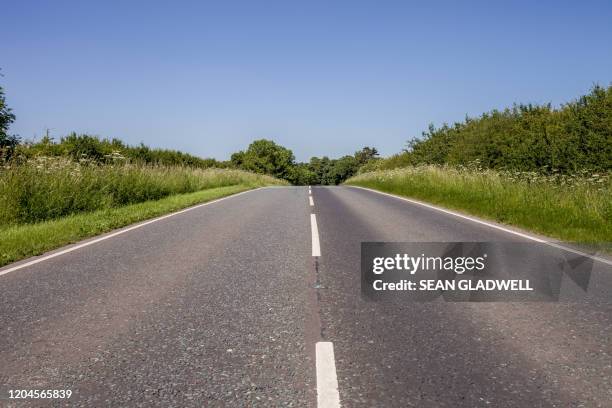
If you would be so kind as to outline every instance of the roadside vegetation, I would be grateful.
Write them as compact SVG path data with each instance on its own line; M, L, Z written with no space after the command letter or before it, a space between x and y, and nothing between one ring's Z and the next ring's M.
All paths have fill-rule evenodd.
M15 116L6 103L3 90L0 86L0 164L21 165L44 160L59 163L73 162L115 166L120 164L174 167L178 166L198 169L219 168L237 169L282 179L294 185L310 185L315 184L336 185L341 183L358 172L359 168L379 155L374 147L365 147L351 155L346 155L337 159L326 157L312 157L308 163L296 162L293 152L287 148L267 139L254 140L247 149L232 154L230 160L222 161L211 158L202 158L175 150L151 148L143 144L131 146L116 138L103 138L92 135L71 133L56 140L47 134L39 140L23 140L19 137L8 133L10 124L15 120Z
M258 186L279 184L310 185L336 185L344 182L420 199L565 240L587 242L612 242L612 87L595 86L588 94L557 108L548 105L517 105L500 111L496 110L451 125L433 126L408 143L404 151L387 158L379 158L377 148L367 147L340 158L314 157L306 163L297 163L291 150L266 139L255 140L245 150L234 153L228 161L202 158L178 151L128 145L120 140L72 133L56 141L47 135L38 141L25 141L8 131L15 118L0 86L0 265L5 263L137 221L200 202Z
M347 184L365 187L413 198L525 229L564 241L595 244L612 242L612 180L610 176L601 174L568 176L560 174L545 175L534 172L498 171L489 169L434 165L419 165L403 168L364 173L348 180Z
M595 86L590 93L558 108L547 105L517 105L502 111L495 110L450 126L446 124L437 129L432 124L421 138L410 141L405 151L388 158L371 160L359 169L359 174L348 180L346 184L362 186L426 201L504 223L517 226L561 240L589 243L603 243L607 249L612 241L612 88Z
M608 172L612 170L612 86L606 87L596 86L587 94L557 108L548 105L516 105L501 111L495 110L483 114L479 117L466 119L452 125L445 124L438 128L432 124L420 137L409 141L404 151L389 158L371 161L361 168L360 172L390 169L422 164L455 165L469 166L475 164L483 168L503 170L534 171L543 174L567 174Z
M116 139L103 139L88 135L71 134L56 141L47 136L38 142L24 141L8 132L16 117L6 103L2 88L0 88L0 266L136 222L197 204L261 186L288 184L267 174L257 174L230 167L228 163L222 163L212 159L204 159L177 151L151 148L143 145L132 147Z
M203 169L186 167L133 164L128 163L102 165L86 161L76 162L63 158L41 156L23 163L6 165L0 172L0 226L31 223L60 218L78 213L109 209L152 200L158 200L172 195L189 193L218 187L237 186L253 187L282 183L270 176L255 174L233 169Z
M331 159L327 156L321 157L312 157L308 163L297 163L292 151L269 140L262 139L252 142L246 151L240 151L231 155L230 166L262 174L269 174L287 181L294 185L338 185L358 172L359 168L374 158L378 156L377 148L365 147L351 155L346 155L337 159Z
M0 228L0 266L28 257L42 254L47 251L125 226L195 205L251 189L252 185L239 184L225 187L210 188L192 193L174 195L158 200L145 202L90 212L76 214L60 218L36 223L7 225Z
M95 235L193 205L262 186L286 184L286 182L268 176L232 169L203 169L186 167L133 164L102 165L89 162L75 162L62 158L41 156L23 163L6 165L0 171L0 266L30 256L37 255L49 250Z
M74 132L56 141L47 135L37 142L31 141L22 142L18 137L12 136L12 144L5 147L4 151L0 150L0 159L19 163L40 157L50 157L65 158L76 162L85 160L91 163L104 164L115 164L123 162L142 164L169 166L185 166L196 168L225 167L223 163L211 158L202 158L178 151L165 149L153 149L143 144L136 146L130 146L115 138L111 139L88 135L79 135Z
M65 158L40 156L27 162L6 164L0 171L0 266L105 232L190 206L261 186L285 184L287 183L266 175L255 174L235 169L204 169L179 166L167 166L123 163L119 164L99 164L82 160L78 163Z

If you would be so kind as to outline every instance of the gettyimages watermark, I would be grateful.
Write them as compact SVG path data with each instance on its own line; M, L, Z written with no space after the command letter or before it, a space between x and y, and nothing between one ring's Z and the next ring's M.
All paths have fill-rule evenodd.
M364 242L361 246L361 280L362 294L368 300L380 300L400 298L415 301L431 301L442 300L455 302L472 301L494 302L579 300L588 295L593 274L606 269L608 274L612 272L612 266L599 262L589 253L570 251L544 244L529 242L426 242L422 243L380 242Z

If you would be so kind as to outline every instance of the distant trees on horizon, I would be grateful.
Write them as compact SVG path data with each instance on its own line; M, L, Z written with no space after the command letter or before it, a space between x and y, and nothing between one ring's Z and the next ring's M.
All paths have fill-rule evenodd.
M116 138L110 139L89 135L72 133L55 141L47 136L36 142L23 142L18 136L9 134L9 128L16 117L7 105L2 87L0 87L0 162L17 162L38 156L58 156L99 164L129 162L173 166L187 166L196 168L231 167L274 176L297 185L316 184L333 185L341 183L355 174L380 169L389 169L421 164L456 165L508 170L566 173L608 171L612 170L612 86L607 87L596 86L587 94L556 109L549 105L518 105L502 110L493 110L474 118L467 117L464 121L436 128L433 124L418 138L409 141L403 152L384 159L380 158L376 148L366 146L353 154L334 159L327 157L312 157L308 163L296 163L293 151L266 139L255 140L244 150L232 154L229 161L219 161L212 158L202 158L175 150L151 148L143 144L131 146Z
M331 185L337 185L357 173L359 167L378 156L377 148L365 147L351 155L347 155L337 159L331 159L326 156L322 157L312 157L308 163L296 163L295 158L292 151L270 140L260 139L251 143L246 151L239 151L231 156L231 164L235 167L254 172L268 174L287 180L295 185L312 185L316 184Z

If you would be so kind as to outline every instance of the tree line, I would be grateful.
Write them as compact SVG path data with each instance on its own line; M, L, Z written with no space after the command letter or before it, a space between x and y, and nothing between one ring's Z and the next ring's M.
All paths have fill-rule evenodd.
M9 134L9 128L15 119L15 115L7 105L2 87L0 87L0 163L9 161L18 162L38 156L55 157L67 157L77 161L87 161L101 164L125 161L149 164L190 166L196 168L223 167L223 163L211 158L204 159L199 157L178 151L165 149L154 149L142 144L135 146L128 145L116 138L111 139L88 135L78 135L74 132L56 141L47 135L37 142L29 141L23 141L18 136Z
M13 151L14 160L21 160L39 156L56 157L61 156L70 158L76 161L88 161L100 164L126 162L173 166L186 166L196 168L221 167L221 163L211 158L202 158L175 150L151 148L143 144L132 146L128 145L116 138L110 139L85 134L79 135L74 132L56 141L45 135L39 142L27 142L18 144Z
M327 156L321 157L312 157L308 163L297 163L292 151L270 140L260 139L251 143L246 151L242 151L232 154L230 162L232 166L257 173L269 174L279 178L284 179L295 185L313 185L317 184L330 185L336 185L341 183L358 172L359 168L371 160L375 159L378 155L377 148L365 147L351 155L346 155L337 159L331 159Z
M22 141L18 136L9 134L9 126L15 121L15 116L6 103L3 90L0 86L0 162L12 162L17 163L36 157L65 157L75 161L97 164L139 163L169 166L185 166L197 168L238 168L256 173L269 175L286 180L295 185L320 184L332 185L339 184L356 173L360 167L377 157L379 152L374 148L366 147L352 155L347 155L337 159L313 157L308 163L297 163L293 151L270 140L262 139L252 142L246 150L233 153L229 161L221 161L211 158L202 158L175 150L151 148L143 144L131 146L116 138L110 139L89 135L72 133L55 141L47 135L38 141Z
M542 105L522 104L502 110L493 110L474 118L467 117L464 121L436 128L432 125L418 138L411 140L403 152L364 167L361 171L402 167L420 164L476 165L480 167L505 170L532 171L543 173L574 173L582 171L595 172L612 170L612 87L594 86L589 93L555 109L549 104Z
M549 105L520 104L503 110L494 110L452 125L445 124L438 128L432 125L421 136L410 141L403 152L384 159L379 158L376 148L366 147L352 154L335 159L325 156L312 158L306 163L297 162L291 150L266 139L256 140L245 150L234 153L229 161L220 161L210 158L202 158L174 150L154 149L144 145L130 146L117 139L108 139L73 133L56 141L46 137L37 142L23 142L19 137L9 134L8 129L16 117L6 103L3 91L0 86L0 161L16 161L38 156L62 156L74 159L102 163L126 161L165 165L177 165L201 168L216 167L231 167L274 176L296 185L320 184L329 185L339 184L356 174L379 169L387 169L421 164L474 165L485 168L526 171L572 173L583 171L595 172L612 170L612 87L594 86L589 93L556 109Z

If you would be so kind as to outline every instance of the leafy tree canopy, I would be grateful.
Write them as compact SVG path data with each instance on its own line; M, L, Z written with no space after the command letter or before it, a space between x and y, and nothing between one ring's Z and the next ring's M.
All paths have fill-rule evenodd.
M258 173L267 174L280 178L289 179L292 173L292 169L295 165L295 159L292 151L286 148L281 146L270 140L264 139L260 139L251 143L246 151L240 151L231 155L231 162L236 166L246 170Z
M8 133L10 125L14 122L15 116L12 112L12 110L7 106L3 88L0 85L0 147L13 147L17 144L19 139L15 136L12 136Z

